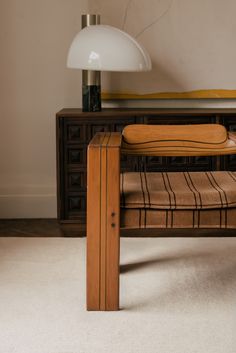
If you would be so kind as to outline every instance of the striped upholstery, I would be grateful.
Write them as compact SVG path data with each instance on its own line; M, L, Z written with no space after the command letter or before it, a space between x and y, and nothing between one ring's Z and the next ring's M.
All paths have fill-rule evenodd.
M236 172L220 171L212 172L178 172L170 173L121 173L121 228L187 228L236 228Z

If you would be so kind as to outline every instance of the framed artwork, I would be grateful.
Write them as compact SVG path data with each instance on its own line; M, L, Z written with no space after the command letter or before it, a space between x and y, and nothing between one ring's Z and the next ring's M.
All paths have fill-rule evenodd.
M236 98L236 23L235 19L236 7L235 0L220 1L214 0L118 0L89 0L89 13L101 13L101 23L115 26L127 32L136 38L149 52L152 60L153 68L151 72L141 73L102 73L103 99L146 98L144 99L167 98Z

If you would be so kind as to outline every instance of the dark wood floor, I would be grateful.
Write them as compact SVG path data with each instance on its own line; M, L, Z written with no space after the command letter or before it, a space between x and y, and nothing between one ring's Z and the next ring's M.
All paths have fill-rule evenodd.
M59 225L57 219L26 219L4 220L0 220L0 237L78 237L85 236L85 231L84 226L82 233L79 224L67 230ZM228 237L236 237L236 230L232 229L224 230L225 229L217 230L195 229L163 229L159 230L155 229L143 229L139 230L121 230L121 236L136 237L180 237Z
M0 220L0 237L13 237L11 236L20 237L62 237L63 234L58 224L57 220L53 219L18 219L16 220Z

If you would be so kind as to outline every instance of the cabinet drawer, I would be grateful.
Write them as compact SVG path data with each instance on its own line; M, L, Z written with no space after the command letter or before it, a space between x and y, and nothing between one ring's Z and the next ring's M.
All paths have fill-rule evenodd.
M156 168L160 168L165 163L166 159L165 157L157 156L146 156L148 157L143 157L146 166L146 170L148 171Z
M90 141L94 135L98 132L111 132L109 131L121 132L126 125L135 124L136 119L133 117L129 118L125 117L123 117L118 119L110 118L108 119L103 121L99 120L98 122L94 122L90 123L87 125L88 133L88 141Z
M71 194L70 192L66 199L67 207L67 213L71 215L75 215L75 214L79 215L81 213L85 213L86 211L86 196L85 192L80 192L82 193L77 193Z
M126 118L124 122L123 123L119 122L120 123L115 122L112 128L112 131L123 133L122 132L125 126L129 125L134 124L136 123L136 119L134 118Z
M163 124L164 125L170 125L193 124L214 123L216 119L215 116L190 116L186 115L182 116L178 116L172 115L174 116L168 116L168 120L166 116L160 116L162 115L158 116L144 117L144 124L148 124L159 125Z
M85 143L87 140L86 130L86 126L84 124L80 124L73 119L69 119L71 120L65 122L65 127L64 131L66 142L72 144Z
M236 132L236 116L234 117L230 116L232 117L223 117L223 123L227 130L229 131Z
M128 155L121 154L120 165L121 171L124 172L131 172L138 171L138 165L139 165L138 161L139 157Z
M111 131L111 126L109 125L105 125L107 126L97 123L99 124L92 124L88 126L88 132L89 140L91 140L94 135L99 132L107 132Z
M66 178L67 190L70 191L86 191L86 172L84 171L69 171L67 174Z
M225 170L236 171L236 155L227 155L223 157L221 157L221 169Z
M190 157L189 160L189 164L194 167L195 167L200 170L202 168L205 170L211 170L216 168L217 161L217 157L213 156L198 156L194 157Z
M144 158L144 164L143 169L150 172L161 171L193 171L208 170L212 170L216 169L216 157L203 156L201 157L186 157L182 156L174 157L169 157L150 156Z
M166 171L179 171L188 169L190 167L189 163L189 159L190 158L181 156L182 157L169 157L151 156L147 156L149 157L144 157L144 167L143 169L149 172Z
M66 149L66 163L68 167L77 165L79 166L81 165L85 166L86 164L86 150L87 146L86 145L83 145L79 146L68 146Z

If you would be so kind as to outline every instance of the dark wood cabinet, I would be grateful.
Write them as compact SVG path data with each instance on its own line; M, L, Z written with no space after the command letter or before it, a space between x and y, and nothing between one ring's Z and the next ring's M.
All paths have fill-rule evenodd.
M236 131L236 109L115 109L105 109L100 112L82 112L81 109L64 109L57 113L56 117L57 131L57 189L58 211L58 219L61 224L64 231L65 235L85 235L86 210L86 184L87 172L86 168L87 152L87 146L92 137L98 132L105 131L122 131L125 125L134 124L188 124L221 123L230 131ZM236 170L236 155L215 157L140 157L122 156L121 163L121 167L123 171L152 171L211 170L219 169Z

